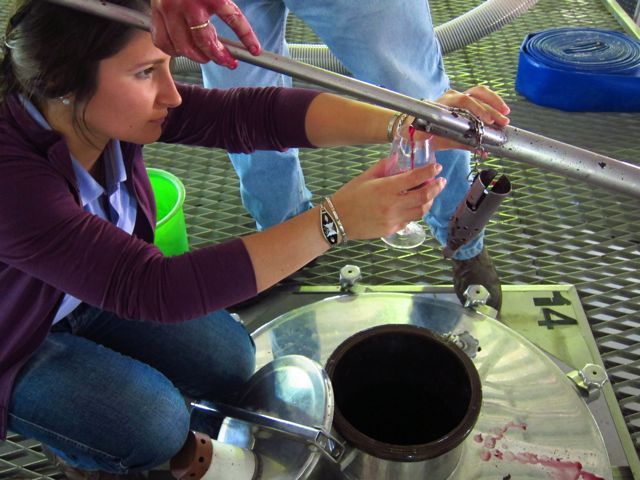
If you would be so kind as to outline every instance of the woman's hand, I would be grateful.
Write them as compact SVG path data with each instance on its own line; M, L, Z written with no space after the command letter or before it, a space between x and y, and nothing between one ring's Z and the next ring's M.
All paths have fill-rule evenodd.
M434 179L441 169L440 165L432 164L393 176L384 177L386 158L349 182L331 196L332 202L349 239L362 240L386 236L404 227L408 222L421 218L430 208L433 200L443 189L446 181L442 178ZM257 290L261 291L291 274L330 248L320 224L320 209L316 207L268 229L241 238L249 254L254 269Z
M166 53L172 56L185 56L199 63L206 63L212 60L216 63L233 69L237 67L237 61L219 40L215 29L208 20L211 15L217 15L232 29L243 44L254 55L259 55L261 51L261 46L251 26L244 15L233 1L229 0L151 0L152 30L152 35L155 45Z
M388 177L384 176L387 159L383 159L349 182L332 195L332 201L340 218L349 239L370 239L388 235L405 227L407 223L422 218L429 210L435 197L441 192L447 181L443 178L434 178L441 170L440 164L432 164L407 172Z
M449 90L436 101L446 106L459 108L467 110L476 116L486 125L494 125L502 127L509 124L509 119L506 115L510 113L510 109L498 94L484 86L474 86L463 93L453 90ZM473 150L473 147L461 144L450 139L434 135L432 141L435 150L454 149L452 148L460 149ZM407 129L414 117L409 117L405 123L405 130ZM417 135L429 135L424 133L416 134Z

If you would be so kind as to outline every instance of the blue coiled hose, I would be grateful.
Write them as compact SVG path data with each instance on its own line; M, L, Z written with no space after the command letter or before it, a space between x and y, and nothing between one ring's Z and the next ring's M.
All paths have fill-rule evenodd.
M610 111L627 112L640 111L640 43L620 32L593 28L556 28L528 34L521 47L516 82L516 90L534 103L567 111Z

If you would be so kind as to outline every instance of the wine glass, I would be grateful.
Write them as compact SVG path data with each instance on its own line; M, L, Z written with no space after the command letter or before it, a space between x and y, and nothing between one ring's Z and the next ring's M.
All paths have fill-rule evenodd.
M430 138L418 137L411 126L406 132L397 131L392 144L385 171L386 176L395 175L436 161ZM426 236L425 230L419 223L412 221L402 229L388 236L380 238L389 246L400 249L409 249L417 247L424 243Z

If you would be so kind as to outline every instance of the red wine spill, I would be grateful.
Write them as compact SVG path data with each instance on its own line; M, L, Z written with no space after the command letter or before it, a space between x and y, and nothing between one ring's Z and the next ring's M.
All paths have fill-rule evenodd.
M529 452L514 453L509 451L503 452L507 447L500 449L496 448L497 442L503 440L508 430L513 429L518 429L526 431L527 427L525 423L519 423L511 422L501 428L497 429L491 434L485 435L479 433L474 436L474 442L482 444L483 448L480 454L482 461L489 461L492 457L498 460L503 461L517 462L523 464L540 465L546 467L551 470L556 480L604 480L603 478L594 474L584 470L581 462L575 461L571 461L559 458L554 458Z

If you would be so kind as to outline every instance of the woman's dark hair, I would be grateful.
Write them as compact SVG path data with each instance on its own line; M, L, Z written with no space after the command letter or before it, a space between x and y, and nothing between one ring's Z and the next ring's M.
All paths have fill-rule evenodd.
M86 103L95 93L97 86L97 77L99 62L114 55L127 45L134 31L132 27L123 24L42 0L22 0L9 21L2 47L4 54L0 67L0 102L4 101L7 95L15 93L21 94L38 104L43 100L73 95L76 107ZM149 12L149 0L110 0L110 2L145 13Z

